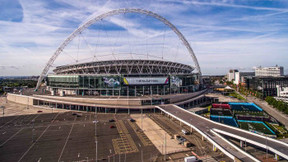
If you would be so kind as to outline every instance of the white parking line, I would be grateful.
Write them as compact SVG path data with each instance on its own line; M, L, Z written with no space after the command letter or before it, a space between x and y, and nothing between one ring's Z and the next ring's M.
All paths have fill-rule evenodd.
M41 161L41 157L40 157L37 162L40 162Z
M21 117L19 116L17 117L16 117L9 121L4 124L5 125L0 126L0 128L1 128L15 120Z
M41 134L36 140L27 150L20 158L18 161L19 162L20 162L31 149L35 144L35 143L39 142L38 141L48 129L52 124L57 117L60 113L59 112L51 122L49 125L50 126L47 126L43 132Z
M14 137L25 128L22 128L18 131L4 142L3 142L0 146L1 147L10 140ZM1 134L3 134L7 133L5 132L3 133Z
M78 153L78 159L80 157L80 153Z
M3 135L6 134L6 131L2 133Z
M75 115L74 121L71 128L69 133L66 139L65 143L63 147L60 155L58 159L58 162L59 162L63 154L65 148L68 142L68 140L70 136L72 131L75 124L76 117ZM79 154L80 154L80 153L79 152Z

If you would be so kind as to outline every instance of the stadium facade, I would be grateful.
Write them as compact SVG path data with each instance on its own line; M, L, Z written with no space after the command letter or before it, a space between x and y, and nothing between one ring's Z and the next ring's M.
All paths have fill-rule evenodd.
M54 70L54 74L48 75L47 82L48 90L52 92L52 95L71 95L116 96L134 96L157 95L163 95L195 92L199 90L199 76L197 73L193 73L194 68L191 66L179 63L166 61L154 60L112 60L110 61L104 61L92 62L77 64L56 67Z

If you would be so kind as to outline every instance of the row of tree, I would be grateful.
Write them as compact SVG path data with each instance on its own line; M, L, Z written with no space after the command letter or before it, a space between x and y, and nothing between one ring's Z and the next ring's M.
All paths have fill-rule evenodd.
M14 88L26 86L29 88L31 88L36 87L37 81L33 80L29 80L13 79L0 79L0 93L1 95L4 91L3 87L9 87Z
M269 105L273 105L272 106L280 111L285 112L283 113L288 114L288 103L278 100L277 101L274 97L268 96L268 98L267 96L265 100Z
M263 94L255 90L249 89L248 89L244 86L240 84L238 85L236 85L232 82L227 81L226 84L233 88L239 92L243 95L248 96L248 95L256 97L262 99Z

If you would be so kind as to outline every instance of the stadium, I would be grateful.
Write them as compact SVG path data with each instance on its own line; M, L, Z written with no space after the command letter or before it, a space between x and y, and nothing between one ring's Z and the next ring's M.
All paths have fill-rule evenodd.
M54 71L55 75L48 75L47 80L48 89L54 94L62 95L73 95L120 96L134 96L157 95L165 95L179 93L191 93L199 90L198 75L192 73L194 69L191 66L173 62L150 60L118 60L116 61L110 61L92 62L81 64L77 64L57 67Z
M209 98L204 95L207 91L202 84L201 71L196 57L190 45L184 36L174 25L164 18L157 14L150 11L139 9L117 9L92 18L81 25L72 33L68 37L58 48L47 63L40 76L34 94L29 96L19 95L20 96L9 94L8 99L13 101L31 105L36 105L75 110L85 110L90 111L103 110L108 111L112 109L116 112L119 109L155 109L155 105L171 104L175 104L185 108L189 108L198 105L210 103L213 99ZM68 45L73 44L73 40L81 36L88 27L97 22L101 21L105 18L128 13L138 14L158 20L173 32L170 33L176 34L178 41L186 48L187 56L183 56L184 61L171 60L163 58L163 48L162 51L162 57L146 57L142 58L133 56L129 58L121 57L116 58L112 50L112 58L101 60L94 60L95 56L91 59L85 62L77 62L66 64L62 62L68 59L62 60L57 57L61 54L63 56ZM55 66L55 62L57 58L62 65ZM194 63L192 64L186 64L187 59ZM79 51L79 43L73 46L78 46L77 57ZM177 58L174 52L171 52L173 57ZM51 72L52 66L56 67ZM157 55L161 55L158 49ZM164 54L168 56L169 51ZM134 52L139 53L140 49Z

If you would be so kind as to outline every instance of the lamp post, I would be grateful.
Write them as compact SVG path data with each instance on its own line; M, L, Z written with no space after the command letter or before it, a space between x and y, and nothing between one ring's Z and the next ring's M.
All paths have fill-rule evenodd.
M95 124L95 161L99 160L98 159L98 148L97 133L97 123L98 123L97 119L97 115L95 113L94 118L96 119L92 122Z
M268 161L268 152L267 139L268 137L266 135L266 161Z

